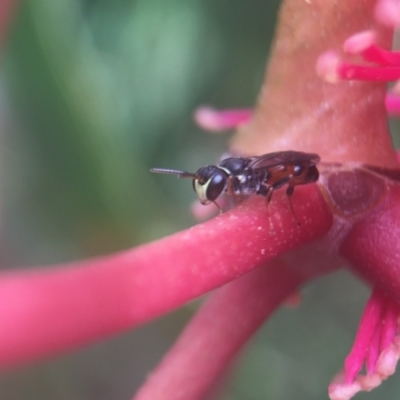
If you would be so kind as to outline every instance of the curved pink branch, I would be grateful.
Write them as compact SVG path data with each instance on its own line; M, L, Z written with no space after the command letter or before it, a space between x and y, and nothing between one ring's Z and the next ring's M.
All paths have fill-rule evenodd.
M300 284L306 279L305 275L298 274L283 262L274 260L267 265L255 270L217 290L202 307L189 324L178 340L134 398L134 400L167 400L189 399L194 400L203 398L248 339L282 302L297 289Z
M301 224L300 228L289 209L287 201L272 201L267 212L264 198L252 198L233 210L212 220L166 238L129 251L102 258L60 266L56 269L39 269L20 272L4 273L0 274L0 318L2 325L0 332L0 366L5 367L62 352L127 329L170 311L188 301L245 273L278 255L326 234L332 223L332 216L319 189L315 184L296 189L293 199L294 210ZM275 199L280 198L277 192Z

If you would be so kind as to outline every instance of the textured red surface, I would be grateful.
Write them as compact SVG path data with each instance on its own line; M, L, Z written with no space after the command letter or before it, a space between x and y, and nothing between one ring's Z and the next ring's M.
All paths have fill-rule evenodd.
M246 273L276 256L326 234L332 224L332 218L317 185L309 185L296 190L293 199L294 209L301 223L299 228L286 201L273 201L267 214L265 202L262 198L253 198L237 208L210 221L141 247L107 257L46 269L31 269L25 272L3 273L0 277L0 318L2 325L0 332L0 365L6 366L60 352L129 328L169 311L204 293Z
M341 252L352 264L355 270L362 276L375 285L382 288L385 293L389 293L391 297L400 303L400 184L394 183L389 185L387 194L382 202L368 215L354 225L348 236L344 241L341 248Z

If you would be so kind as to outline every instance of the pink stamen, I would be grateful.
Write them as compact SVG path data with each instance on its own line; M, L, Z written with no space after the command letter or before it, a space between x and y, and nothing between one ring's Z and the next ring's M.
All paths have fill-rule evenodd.
M382 330L381 341L380 346L382 352L394 343L397 327L397 320L399 313L398 307L391 302L388 306L384 316L383 326Z
M400 78L400 67L374 67L357 65L349 63L341 63L338 67L337 71L339 76L343 79L350 80L359 80L377 82L383 82L392 81L396 80Z
M399 352L396 346L392 344L382 352L378 360L376 368L376 373L380 376L382 380L387 378L395 372L396 367L399 357Z
M368 66L342 62L339 56L336 52L330 51L321 54L316 65L317 72L322 78L331 83L337 83L340 79L349 80L359 80L381 82L393 81L400 78L400 57L398 53L392 53L396 55L390 61L387 56L385 61L384 59L383 49L380 53L379 61L388 65L396 64L396 60L398 59L397 66L385 67ZM369 48L363 52L371 58L373 57L372 53L377 56L377 47L374 46Z
M343 45L343 51L348 54L361 56L363 60L369 63L373 63L376 65L360 65L350 62L344 62L339 54L331 50L324 53L319 56L316 66L317 71L320 76L327 81L332 83L336 83L340 80L355 80L375 82L384 82L395 81L400 78L400 52L393 51L384 49L376 44L376 33L372 30L368 30L353 35L346 40ZM397 0L397 6L400 11L400 1ZM385 2L381 0L382 5ZM392 108L396 108L394 104Z
M333 383L329 386L328 390L330 400L348 400L355 396L355 394L356 394L362 390L361 386L359 382L353 382L355 383L347 384Z
M352 36L344 42L343 49L346 53L354 55L361 55L364 60L382 65L383 66L400 66L400 52L397 52L383 49L376 44L375 31L363 31Z
M361 53L370 47L375 44L376 36L374 31L369 30L361 32L355 34L350 37L344 42L343 47L344 52L351 54L359 54Z
M248 123L252 115L253 111L252 109L231 109L220 111L214 109L210 107L201 107L196 110L194 114L194 118L197 124L201 127L206 130L215 131L220 131L235 128L240 125Z
M396 51L389 51L381 48L374 44L362 51L362 55L365 60L379 64L385 66L400 66L400 52Z
M378 386L386 379L395 372L396 365L400 356L400 338L396 337L398 322L399 310L399 306L376 289L374 289L364 311L352 350L345 361L345 372L336 378L329 387L329 396L331 400L350 400L358 391L370 391ZM365 361L367 371L367 375L358 375L362 367Z
M364 376L358 376L357 381L360 385L361 390L364 391L370 391L374 389L379 386L382 382L382 378L379 374L373 373L372 374L368 374Z
M365 362L366 366L366 369L368 374L372 374L374 372L376 364L378 360L380 352L380 344L381 340L382 328L380 323L378 323L372 336L371 341L368 348Z
M345 380L347 384L352 383L357 375L361 370L370 344L373 336L381 317L383 303L382 305L381 296L378 291L374 289L367 303L363 314L360 323L352 349L350 353L345 360Z

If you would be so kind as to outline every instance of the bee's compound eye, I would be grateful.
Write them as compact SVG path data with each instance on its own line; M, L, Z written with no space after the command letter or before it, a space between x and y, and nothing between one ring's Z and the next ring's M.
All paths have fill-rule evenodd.
M227 177L226 173L220 170L215 173L204 186L206 186L206 196L207 200L211 201L215 201L219 196L221 194L225 187Z
M224 189L225 185L228 175L224 170L216 166L211 165L200 168L196 173L196 175L199 178L193 180L193 187L201 203L204 204L208 203L209 201L213 201L221 194Z

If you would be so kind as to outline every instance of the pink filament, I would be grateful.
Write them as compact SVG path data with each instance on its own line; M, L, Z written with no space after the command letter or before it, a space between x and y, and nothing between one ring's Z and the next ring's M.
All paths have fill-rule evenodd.
M343 63L338 66L337 72L342 79L353 80L358 80L380 82L394 81L400 78L400 66L396 67L375 67L355 65L350 63Z
M367 351L371 343L374 334L380 321L382 313L382 304L381 297L378 291L374 289L367 303L363 314L361 320L351 352L346 358L345 363L345 379L347 384L352 383L361 369L367 355Z
M361 53L364 59L371 62L374 62L383 66L400 66L400 52L391 51L385 50L374 44L367 48Z

